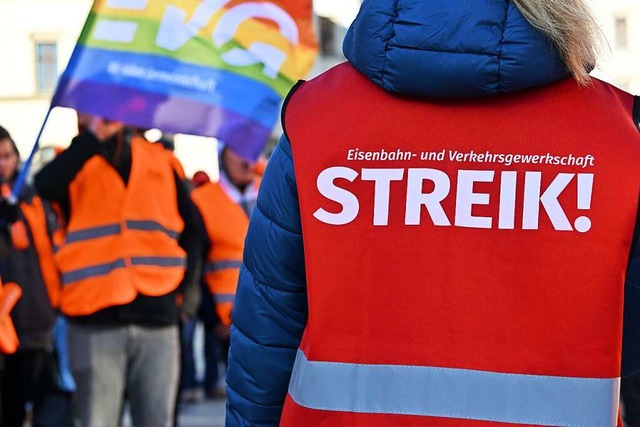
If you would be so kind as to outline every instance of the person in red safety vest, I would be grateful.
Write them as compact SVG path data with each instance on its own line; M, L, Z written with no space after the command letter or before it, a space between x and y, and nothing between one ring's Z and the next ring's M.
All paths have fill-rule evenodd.
M640 330L640 323L625 320L629 312L639 312L640 289L624 282L631 259L637 259L638 203L640 192L640 99L589 75L597 57L597 27L585 1L523 0L500 1L390 1L366 0L344 41L348 61L293 89L283 107L284 136L269 162L249 229L234 310L228 379L227 426L418 426L441 427L538 426L603 427L622 426L619 416L620 377L639 369L638 344L628 329Z

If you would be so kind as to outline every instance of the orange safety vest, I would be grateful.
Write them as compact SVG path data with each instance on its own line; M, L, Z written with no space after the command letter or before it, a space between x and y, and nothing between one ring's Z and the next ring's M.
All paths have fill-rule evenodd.
M617 422L622 332L624 282L640 195L640 135L632 120L633 97L598 80L583 89L572 80L516 94L472 100L423 100L397 98L376 86L345 63L299 87L288 103L284 124L292 145L303 229L309 305L308 323L295 361L281 426L424 426L435 427L544 425L549 426L615 426Z
M59 308L61 288L60 276L55 263L53 243L47 224L46 214L42 200L36 196L29 202L20 202L20 208L28 225L38 257L38 261L43 281L46 287L47 291L52 307ZM12 235L16 235L15 228L21 223L19 222L12 225ZM15 241L19 239L12 239Z
M47 219L44 205L40 197L34 195L29 201L20 201L20 209L24 217L27 225L21 219L10 225L11 241L12 245L17 249L22 250L29 248L32 239L35 247L42 280L46 288L49 299L53 308L57 308L59 304L61 283L58 271L53 256L54 251L52 237L55 236L56 230L53 230L54 236L50 236L50 232L47 225ZM3 184L0 190L3 197L7 198L11 193L11 189L8 185Z
M8 283L3 286L0 280L0 354L12 354L16 352L19 346L19 341L10 313L22 295L22 289L16 283Z
M97 155L88 160L71 184L69 191L71 211L65 242L55 256L62 278L61 309L66 314L72 316L88 315L109 307L131 303L139 294L153 297L166 295L177 289L185 274L186 254L177 243L185 225L176 207L177 193L173 167L162 146L151 144L141 138L133 138L131 145L132 163L129 181L126 186L117 171L102 157Z
M240 268L242 261L245 237L248 229L249 219L241 206L231 199L219 183L208 182L192 191L192 199L198 208L206 227L211 244L207 256L204 278L211 293L215 296L216 304L216 310L223 324L231 325L231 314L235 297Z

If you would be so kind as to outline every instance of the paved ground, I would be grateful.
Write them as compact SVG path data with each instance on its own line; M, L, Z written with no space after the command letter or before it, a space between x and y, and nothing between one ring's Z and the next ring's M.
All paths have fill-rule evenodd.
M185 404L181 405L179 421L178 427L224 427L225 404L225 400L212 400L208 401L203 401L197 404ZM194 352L196 367L196 376L200 381L204 374L203 344L204 338L204 333L201 323L197 324L194 339ZM219 367L221 374L224 370L224 365ZM218 385L224 386L222 383Z
M217 400L213 401L206 401L202 403L190 405L184 405L181 410L179 421L179 427L224 427L224 408L225 404L224 400Z
M181 408L177 427L224 427L225 404L225 400L216 400L214 401L206 401L196 404L183 405ZM123 427L131 427L131 421L128 413L125 412Z

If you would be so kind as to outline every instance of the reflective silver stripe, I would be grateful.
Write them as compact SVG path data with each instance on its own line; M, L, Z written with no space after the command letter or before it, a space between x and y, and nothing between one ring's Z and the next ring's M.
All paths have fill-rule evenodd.
M548 426L616 427L618 408L619 379L597 379L509 374L461 369L387 365L373 365L308 361L304 353L298 350L289 388L289 394L298 405L312 409L345 412L428 416Z
M242 261L232 260L221 260L223 261L209 262L206 265L205 272L208 273L218 272L219 271L229 269L239 269L242 265Z
M223 294L215 293L214 298L216 303L233 303L235 300L235 294Z
M106 275L119 268L126 268L126 263L122 258L113 262L84 268L66 273L62 274L62 283L66 285L83 280ZM186 258L164 257L135 257L131 259L131 265L144 266L167 267L186 267Z
M88 240L119 234L122 230L120 224L111 224L108 225L84 229L71 232L67 234L65 244L71 244ZM128 229L139 231L159 231L176 240L180 237L180 232L171 230L154 221L126 221L126 225Z
M117 269L126 267L125 262L122 258L113 262L109 263L92 266L62 274L62 281L63 285L68 285L79 281L106 275Z
M112 224L108 225L90 228L74 231L67 234L65 242L66 244L70 244L93 239L119 234L121 230L121 226L118 224Z
M134 257L130 260L132 265L141 266L171 267L186 267L186 258L182 257L181 258L175 257Z
M158 231L163 233L176 240L180 237L180 232L168 229L161 224L157 222L153 221L141 221L128 220L126 223L127 228L132 230L143 231Z

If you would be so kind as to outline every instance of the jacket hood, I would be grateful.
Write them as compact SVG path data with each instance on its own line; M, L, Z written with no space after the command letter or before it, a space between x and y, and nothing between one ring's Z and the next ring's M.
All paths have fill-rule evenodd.
M347 33L344 43L344 54L354 67L378 85L391 92L411 96L442 97L473 97L512 92L553 83L570 75L550 40L527 22L516 6L507 0L364 0L360 12Z

